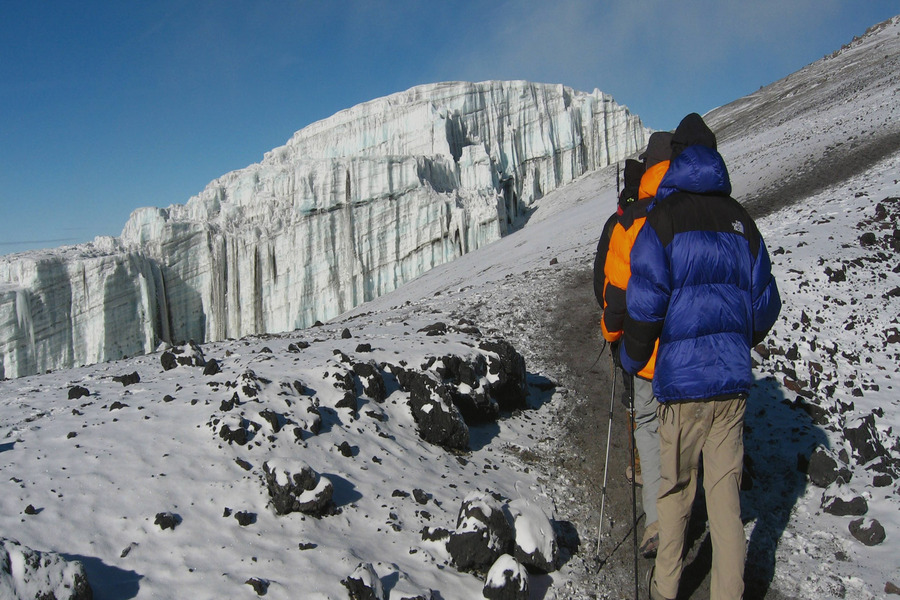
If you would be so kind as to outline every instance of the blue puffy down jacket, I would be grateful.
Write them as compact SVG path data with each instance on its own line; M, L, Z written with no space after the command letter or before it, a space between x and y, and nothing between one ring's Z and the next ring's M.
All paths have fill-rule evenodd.
M659 402L746 397L752 384L750 349L764 338L780 312L781 302L766 249L758 229L746 210L730 196L731 186L725 163L715 150L702 146L690 146L674 159L660 185L654 204L631 252L631 276L626 295L627 314L620 356L624 369L636 374L650 358L656 338L660 338L653 387Z

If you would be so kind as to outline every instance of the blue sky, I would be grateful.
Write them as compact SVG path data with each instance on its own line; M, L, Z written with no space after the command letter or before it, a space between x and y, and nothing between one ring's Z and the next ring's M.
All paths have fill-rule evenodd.
M872 25L900 13L898 0L767 0L623 1L555 0L432 1L174 0L137 2L42 0L2 3L0 15L0 254L88 241L97 235L118 235L134 208L184 203L217 177L261 160L265 152L286 142L297 129L361 102L431 82L523 79L609 93L655 129L672 129L686 112L704 113L781 78L839 48Z

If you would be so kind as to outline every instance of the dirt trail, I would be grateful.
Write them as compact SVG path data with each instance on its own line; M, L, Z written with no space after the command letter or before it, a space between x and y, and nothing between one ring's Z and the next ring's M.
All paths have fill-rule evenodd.
M602 344L599 329L600 311L593 294L591 270L586 269L566 273L561 277L556 302L548 316L547 326L550 339L547 350L551 362L558 364L561 370L560 381L569 391L571 406L560 418L563 432L557 460L574 482L570 489L571 500L560 508L577 527L581 540L577 561L585 579L578 598L631 598L634 594L634 565L632 488L623 475L631 460L627 412L620 400L625 395L620 377L617 381L616 398L612 405L612 428L610 441L609 464L601 542L597 552L597 535L599 527L612 382L611 360L608 348L600 355ZM642 534L644 523L639 487L636 491L636 508L638 516L638 534ZM639 557L639 580L643 589L644 574L652 562Z

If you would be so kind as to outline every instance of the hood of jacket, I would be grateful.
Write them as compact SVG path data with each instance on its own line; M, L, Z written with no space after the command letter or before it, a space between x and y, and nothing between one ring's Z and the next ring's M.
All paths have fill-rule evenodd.
M696 145L705 146L717 151L717 142L715 134L709 128L699 114L695 113L690 113L682 119L671 138L670 145L670 159L674 159L688 147Z
M638 197L639 201L656 196L659 185L668 169L670 161L666 160L652 165L654 166L648 168L641 180Z
M677 192L730 195L732 190L730 179L724 160L718 152L710 147L699 145L694 145L688 147L670 162L668 169L662 179L657 190L656 197L657 202Z
M626 159L624 171L624 186L619 195L618 200L617 214L622 215L625 209L629 205L637 200L641 179L644 172L644 164L638 160L630 159Z

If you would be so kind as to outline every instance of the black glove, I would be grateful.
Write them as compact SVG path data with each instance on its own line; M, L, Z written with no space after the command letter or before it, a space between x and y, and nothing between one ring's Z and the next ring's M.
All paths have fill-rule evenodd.
M621 403L627 410L631 410L632 406L632 394L634 379L634 377L623 370L621 374L623 384L622 387L622 392L620 395L620 399Z
M615 368L622 370L622 366L620 356L620 349L621 341L610 342L610 350Z

